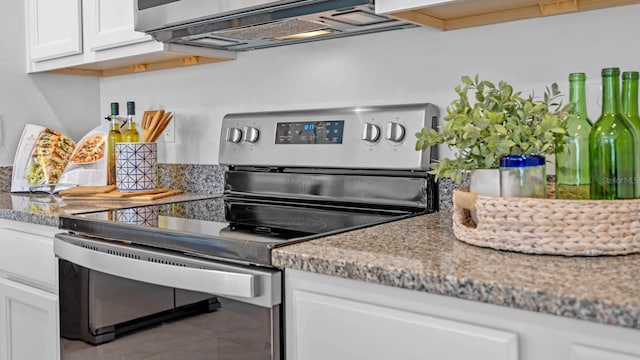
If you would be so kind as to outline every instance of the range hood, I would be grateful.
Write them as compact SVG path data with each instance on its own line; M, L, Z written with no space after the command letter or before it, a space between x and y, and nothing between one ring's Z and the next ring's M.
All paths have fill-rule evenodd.
M413 27L417 25L392 18L375 14L373 0L286 0L282 1L254 0L135 0L135 30L150 34L158 41L227 50L250 50L290 44Z

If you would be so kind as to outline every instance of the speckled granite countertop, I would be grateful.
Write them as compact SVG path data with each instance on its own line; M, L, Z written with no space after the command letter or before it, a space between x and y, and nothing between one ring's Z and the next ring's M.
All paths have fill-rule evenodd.
M439 212L278 248L272 253L273 263L278 266L437 294L619 326L640 329L640 255L609 257L573 257L529 255L477 247L458 241L452 233L451 212Z
M222 166L201 164L159 164L159 187L174 189L182 189L186 193L147 202L114 200L87 201L83 200L62 200L58 197L41 194L17 193L10 193L12 177L12 166L0 166L0 218L53 226L58 226L58 216L76 213L137 206L148 204L159 204L216 197L222 194L226 168Z
M150 204L160 204L216 197L221 196L214 194L185 193L155 200L142 202L138 201L108 200L63 200L58 197L40 194L18 193L12 193L0 192L0 218L7 219L58 227L58 216L93 211L139 206Z

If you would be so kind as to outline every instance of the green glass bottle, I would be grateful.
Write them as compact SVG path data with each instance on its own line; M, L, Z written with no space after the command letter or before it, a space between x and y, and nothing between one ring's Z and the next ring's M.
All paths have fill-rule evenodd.
M127 120L126 129L123 135L123 142L140 142L140 137L135 120L135 102L131 101L127 101Z
M116 185L116 163L115 144L118 142L122 142L123 139L120 130L119 107L119 103L115 102L111 104L111 115L109 116L110 124L110 129L108 135L108 145L107 153L108 157L107 159L108 163L107 176L107 185Z
M586 107L586 94L585 87L586 75L582 73L570 73L569 78L570 89L569 90L570 100L575 106L567 121L567 135L564 140L562 148L556 154L556 189L555 196L559 199L590 199L589 148L589 137L592 127L591 122L588 118Z
M636 149L638 142L638 136L629 120L620 113L619 98L620 87L619 82L620 72L618 68L604 68L602 72L602 114L593 126L589 137L591 194L591 199L631 199L637 196L636 186L637 182L636 171Z
M640 76L639 72L635 71L630 71L622 73L622 100L621 98L622 113L633 123L636 132L640 132L640 117L638 111L638 80Z

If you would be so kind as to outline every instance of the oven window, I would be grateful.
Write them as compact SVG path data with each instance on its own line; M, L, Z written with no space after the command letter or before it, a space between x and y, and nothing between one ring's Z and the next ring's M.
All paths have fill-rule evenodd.
M88 269L61 259L59 259L61 360L153 359L180 360L215 359L281 360L281 331L282 317L280 304L270 307L259 306L247 302L194 291L172 288L120 277Z
M117 337L112 341L98 345L92 345L79 340L61 339L62 360L140 359L192 360L199 359L249 359L263 360L272 359L271 338L271 310L226 299L220 298L221 307L213 312L197 315L144 328Z

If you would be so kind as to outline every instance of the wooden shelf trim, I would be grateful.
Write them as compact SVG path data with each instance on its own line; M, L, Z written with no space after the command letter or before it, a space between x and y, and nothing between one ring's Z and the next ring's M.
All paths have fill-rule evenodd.
M180 67L211 63L232 60L231 58L221 58L198 56L194 56L192 55L168 60L148 63L139 63L120 67L98 70L82 68L82 66L49 71L52 73L74 75L97 76L104 77L137 73L142 72L161 70Z
M542 2L539 4L541 13L544 16L553 15L578 11L578 0L561 0L559 1L554 1Z
M438 28L442 30L451 30L491 24L568 13L635 4L639 4L640 0L564 0L542 1L534 5L529 5L517 7L510 7L510 1L505 0L503 9L482 13L467 14L463 15L444 18L436 16L434 9L440 10L450 8L459 4L452 5L448 4L406 11L394 12L389 15L417 24Z

